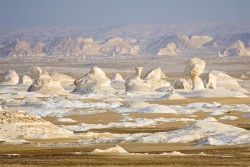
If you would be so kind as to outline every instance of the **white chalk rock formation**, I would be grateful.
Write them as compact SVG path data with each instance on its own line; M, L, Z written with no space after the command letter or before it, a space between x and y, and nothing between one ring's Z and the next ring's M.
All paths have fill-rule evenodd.
M242 41L238 40L237 40L234 42L228 47L224 50L223 54L224 54L231 57L240 56L250 56L250 50L249 48L245 48L244 43Z
M214 74L210 73L208 73L204 75L202 81L203 79L203 81L205 88L210 89L216 89L216 82L217 78Z
M144 67L137 67L135 68L136 72L134 77L128 81L127 82L125 85L126 85L126 91L135 91L148 92L154 90L151 88L151 84L146 83L146 81L141 79L141 75L143 68Z
M25 75L24 74L21 78L19 83L25 85L30 85L34 82L33 81L29 76Z
M49 72L44 71L39 67L38 66L34 66L32 69L32 70L30 75L32 79L48 78L50 78L49 74L47 73Z
M160 89L158 88L170 86L170 83L165 80L162 79L163 76L165 79L165 75L160 68L155 68L151 70L146 74L145 79L146 83L150 85L153 90Z
M239 78L245 80L249 80L250 78L250 71L246 71L248 72L244 72Z
M204 85L202 81L199 76L204 72L205 66L206 65L205 61L202 60L198 58L195 57L190 59L185 63L185 73L191 77L192 81L192 89L195 90L201 90L205 89Z
M127 151L120 146L116 145L115 147L112 147L105 150L96 149L91 153L94 154L129 154Z
M2 74L0 74L0 84L9 85L14 85L18 84L19 80L19 76L18 75L15 71L11 70L9 70L7 71Z
M121 81L119 82L124 82L126 81L122 78L121 74L117 73L113 76L113 77L111 81L112 82Z
M0 112L4 111L3 110L1 104L0 107Z
M185 79L179 79L175 81L174 85L173 85L175 89L179 89L190 90L191 88L191 86L189 82Z
M166 47L162 48L159 49L157 53L158 56L177 56L178 52L178 50L174 42L169 42Z
M86 76L82 78L74 81L76 87L74 91L74 92L87 93L85 94L92 93L113 93L116 91L110 86L111 82L109 78L107 77L105 73L101 68L97 67L92 67L91 71L85 75Z
M39 78L41 79L36 79L28 89L28 92L36 92L44 94L51 94L64 95L68 95L68 93L61 85L60 81L56 79L50 78Z
M59 73L54 73L49 77L59 80L62 85L67 86L74 84L75 79L67 75Z
M5 112L0 112L0 138L6 139L11 138L11 139L18 138L20 139L20 137L24 139L42 139L61 138L70 137L74 135L74 133L73 132L59 127L53 124L38 117L24 112L16 111L3 111Z
M125 82L126 82L119 73L116 73L113 77L111 81L111 86L115 89L123 89L124 91L125 87Z
M32 79L36 79L40 77L42 74L42 69L40 67L36 66L35 65L32 69L31 74L30 75Z
M212 71L211 74L212 74L217 78L216 82L216 86L218 87L222 87L226 89L233 90L237 90L242 89L242 88L237 81L237 80L230 76L222 72L218 71Z

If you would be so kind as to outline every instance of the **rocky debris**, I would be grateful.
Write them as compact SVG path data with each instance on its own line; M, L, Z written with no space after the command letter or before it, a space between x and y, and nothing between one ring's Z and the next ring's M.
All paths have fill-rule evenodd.
M129 43L125 40L121 38L115 37L111 37L104 42L100 44L101 46L100 52L104 53L102 54L115 55L138 55L139 51L140 51L140 47L137 45L132 44L134 43Z
M59 138L72 137L74 133L73 132L59 127L49 122L44 120L41 118L24 112L16 111L3 111L5 112L0 112L0 138L8 138L15 139L13 138L34 139L44 139Z
M43 43L39 42L35 45L33 47L32 44L30 42L26 41L21 41L17 39L18 40L12 41L6 44L2 47L0 49L0 56L9 57L7 56L14 57L24 57L39 56L43 56L47 55L43 52L43 50L45 46Z
M51 74L50 78L51 76L51 78L59 80L62 85L65 86L73 85L75 80L75 79L67 75L59 73L54 73L52 74Z
M125 85L126 87L126 91L139 91L146 92L154 90L151 88L151 84L146 83L146 81L141 79L141 75L143 68L144 67L136 67L135 70L136 72L134 77L128 81L127 81Z
M105 150L96 149L91 153L94 154L129 154L129 152L128 152L120 146L116 145L115 147L112 147Z
M68 56L74 56L83 57L93 55L98 55L100 54L99 49L100 51L100 46L98 42L94 41L93 38L74 37L68 36L70 37L57 38L49 44L49 46L47 49L48 56L49 55L53 55L61 57Z
M165 87L170 86L170 83L165 80L162 79L166 77L164 73L162 72L161 68L155 68L151 70L146 74L145 78L145 82L150 85L150 87L154 90L158 89L162 87Z
M25 75L23 75L20 80L19 83L25 85L30 85L34 82L33 81L29 76Z
M203 81L205 88L210 89L216 89L216 82L217 78L214 74L210 73L208 73L204 75L202 81L203 79Z
M125 88L125 82L126 82L119 73L116 73L111 80L111 86L115 89L120 89L124 90Z
M187 61L186 60L185 67L185 73L191 77L192 81L192 89L195 90L200 90L205 89L204 86L203 82L202 81L199 76L202 74L205 68L206 62L198 58L194 57L192 58Z
M250 79L250 71L246 71L248 72L244 72L239 78L245 80L246 80Z
M83 78L76 80L75 81L76 88L75 88L74 92L87 93L85 94L92 93L113 93L116 91L110 86L111 82L109 78L107 77L105 73L101 68L97 67L92 67L90 72L86 74Z
M46 78L50 78L49 74L47 73L49 72L43 71L40 67L36 66L33 66L32 70L30 75L32 79Z
M15 71L11 70L9 70L1 74L0 75L0 84L9 85L14 85L18 84L19 80L19 76L18 75Z
M210 73L214 75L217 79L216 80L216 87L221 87L227 89L237 90L242 89L242 88L237 81L237 80L230 76L222 72L218 71L211 71Z
M232 43L229 47L225 48L223 52L223 55L226 55L231 57L240 56L250 56L250 48L245 48L244 43L242 41L238 40L236 40L236 41Z
M36 79L28 89L28 92L36 92L44 94L51 94L64 95L68 95L68 93L61 85L60 81L58 79L50 78L39 78L41 79Z
M175 85L173 85L175 89L182 89L187 90L191 89L191 84L185 79L177 79L174 84Z
M166 47L162 48L159 49L157 53L158 56L177 56L178 52L178 50L174 42L169 42Z

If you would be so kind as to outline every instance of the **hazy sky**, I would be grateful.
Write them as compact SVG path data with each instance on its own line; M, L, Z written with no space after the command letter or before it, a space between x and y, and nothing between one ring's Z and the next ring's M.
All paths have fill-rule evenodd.
M186 22L227 21L250 21L250 0L0 0L0 26L25 26L48 25L90 25L88 24L100 25L141 24L161 24Z

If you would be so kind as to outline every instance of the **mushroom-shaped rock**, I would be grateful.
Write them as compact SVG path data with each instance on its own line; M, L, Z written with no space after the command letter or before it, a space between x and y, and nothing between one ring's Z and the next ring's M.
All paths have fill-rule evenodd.
M28 92L36 92L46 94L51 94L64 95L68 95L68 93L61 85L60 81L58 79L48 78L39 78L41 79L36 79L28 89Z
M145 79L147 84L151 85L151 88L154 90L158 89L162 87L165 87L170 86L170 83L165 80L162 79L162 76L166 76L165 75L160 68L155 68L151 70L146 74Z
M205 88L210 89L216 89L216 82L217 78L214 74L210 73L208 73L204 75L203 79L202 79L205 86Z
M205 89L204 85L202 81L199 76L202 74L205 68L206 63L205 62L205 61L195 57L190 59L185 63L185 73L191 77L192 83L192 89L195 90L201 90Z
M116 89L125 89L125 81L119 73L116 73L113 77L111 81L111 86Z
M102 69L98 67L93 67L89 73L85 75L86 76L82 78L74 81L76 87L74 91L74 92L87 93L85 94L92 93L114 93L115 91L111 86L110 84L111 82Z
M134 77L127 82L126 82L125 86L126 84L126 91L139 91L146 92L154 90L152 89L150 84L146 83L147 82L141 79L141 75L143 68L144 67L136 67L135 70L136 72Z
M175 81L174 85L173 85L175 89L182 89L187 90L191 89L191 84L185 79L179 79Z
M19 83L26 85L30 85L34 82L33 81L29 76L25 75L24 74L21 78Z
M0 83L6 85L14 85L18 84L19 80L19 78L18 74L14 71L13 70L9 70L0 75Z

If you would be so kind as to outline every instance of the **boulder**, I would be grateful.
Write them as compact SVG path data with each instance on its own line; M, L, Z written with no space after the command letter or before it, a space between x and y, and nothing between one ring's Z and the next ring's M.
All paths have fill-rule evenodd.
M203 79L203 81L205 88L210 89L216 89L216 82L217 78L214 74L210 73L208 73L204 75L202 81Z
M24 74L21 78L19 83L25 85L30 85L34 82L33 81L29 76L25 75Z
M111 82L102 69L98 67L93 67L90 72L86 74L83 78L76 80L75 81L76 88L75 88L74 92L78 92L86 94L91 93L113 93L116 91L110 86Z
M13 70L9 70L7 71L2 74L0 74L0 84L9 85L15 85L19 83L19 78L18 74L14 71Z
M120 89L124 90L125 88L125 81L119 73L116 73L113 77L111 81L111 86L115 89Z
M61 85L60 81L58 79L48 78L39 78L41 79L36 79L28 89L28 92L36 92L44 94L52 94L63 95L67 95L69 94Z
M236 79L230 76L229 75L219 71L211 71L211 75L212 74L217 78L216 83L216 87L220 87L231 90L238 90L243 88L239 85L239 84Z
M205 89L204 85L202 81L199 76L204 72L205 66L206 65L205 61L195 57L192 58L187 61L186 60L185 67L185 73L191 77L192 83L192 89L195 90L201 90Z
M141 79L141 75L143 68L144 67L136 67L135 70L136 72L134 77L128 81L127 81L125 85L126 87L126 91L139 91L146 92L154 90L151 88L151 84L146 83L146 81Z
M146 74L145 79L146 83L150 85L150 87L154 90L158 89L162 87L165 87L170 86L170 83L165 80L162 79L162 76L166 77L165 76L165 75L160 68L155 68L151 70Z
M173 85L175 89L182 89L187 90L191 89L191 84L185 79L179 79L175 81L174 85Z

